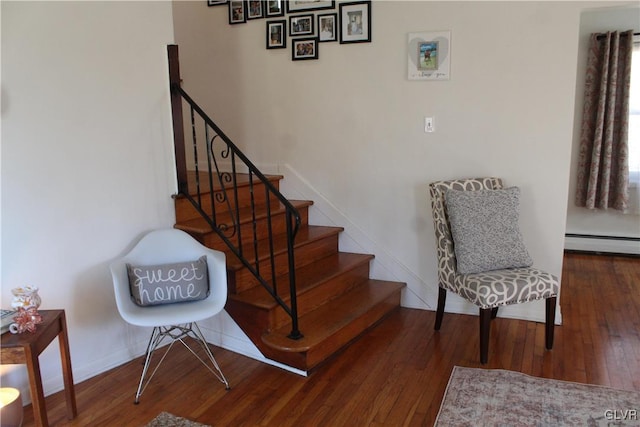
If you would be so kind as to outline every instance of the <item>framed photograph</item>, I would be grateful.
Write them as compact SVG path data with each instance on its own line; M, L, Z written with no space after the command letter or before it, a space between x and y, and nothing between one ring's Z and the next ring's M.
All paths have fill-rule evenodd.
M266 9L265 13L267 17L273 17L284 16L285 12L284 0L266 0Z
M296 39L292 40L292 61L305 60L318 59L318 42L317 38L306 38L302 39Z
M293 13L301 11L331 9L335 9L335 0L328 1L318 0L290 0L286 2L287 4L287 13Z
M275 49L286 48L286 20L279 20L275 21L267 21L266 28L266 49Z
M354 2L340 3L340 44L351 43L371 42L371 1L362 1L358 2Z
M408 33L408 80L449 80L450 76L450 43L451 35L450 31L442 31L438 32Z
M243 0L229 0L229 24L236 24L245 23L247 20L246 2Z
M317 17L318 22L317 25L319 38L319 42L326 42L337 41L337 32L338 28L337 23L337 13L330 13L328 14L318 14Z
M262 0L248 0L247 5L248 3L247 18L248 20L255 19L264 18L265 14L264 10L265 2Z
M314 15L310 14L306 15L300 15L290 16L289 19L290 28L289 31L290 36L313 35L314 33Z
M207 0L208 7L209 6L216 6L228 4L226 3L229 1L225 0Z

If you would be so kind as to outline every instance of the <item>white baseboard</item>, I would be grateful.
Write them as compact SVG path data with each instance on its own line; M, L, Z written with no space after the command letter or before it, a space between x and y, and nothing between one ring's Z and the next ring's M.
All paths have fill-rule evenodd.
M572 235L567 235L565 238L565 250L572 250L590 252L617 253L621 254L640 255L640 239L634 239L621 238L613 236L608 237L604 236Z

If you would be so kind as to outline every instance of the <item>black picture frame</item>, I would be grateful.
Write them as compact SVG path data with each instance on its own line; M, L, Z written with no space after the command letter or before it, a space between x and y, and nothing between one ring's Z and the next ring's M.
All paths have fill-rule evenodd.
M340 44L371 42L371 1L359 1L357 2L347 2L339 4L340 26Z
M285 0L267 0L266 2L265 13L266 17L275 17L284 16L285 12Z
M295 15L289 16L289 34L291 37L307 35L314 35L314 14L305 14L303 15Z
M308 0L290 0L286 1L287 5L287 13L294 13L303 11L318 10L331 9L335 9L335 0L316 0L312 1Z
M246 23L247 19L247 5L245 0L229 0L228 5L229 23L230 25Z
M266 3L264 0L247 0L247 20L260 19L265 17L265 13Z
M318 41L321 42L334 42L338 40L338 13L328 13L326 14L318 14L317 17Z
M226 5L228 2L228 0L207 0L207 4L209 7L216 6Z
M292 46L292 61L307 60L311 60L318 59L318 47L319 45L317 37L311 38L304 38L292 39L291 48Z
M266 26L266 49L279 49L286 48L287 32L287 22L284 18L283 20L279 20L267 21Z

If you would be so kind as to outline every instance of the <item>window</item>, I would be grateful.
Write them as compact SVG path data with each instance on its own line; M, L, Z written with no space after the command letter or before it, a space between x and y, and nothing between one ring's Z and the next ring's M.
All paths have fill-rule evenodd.
M633 51L632 56L632 65L629 107L629 127L628 136L629 158L629 213L640 214L640 35L634 35Z
M634 35L634 43L632 57L632 72L631 77L629 123L629 137L628 141L629 147L629 178L631 187L640 185L640 35Z

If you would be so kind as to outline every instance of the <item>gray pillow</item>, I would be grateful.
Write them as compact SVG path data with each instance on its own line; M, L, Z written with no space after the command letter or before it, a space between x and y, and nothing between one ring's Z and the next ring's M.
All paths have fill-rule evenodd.
M478 273L493 270L532 266L532 260L523 242L518 223L519 219L519 200L520 190L516 186L504 189L494 190L462 191L458 190L447 190L445 198L457 262L457 272L461 274Z
M132 299L138 306L147 306L205 299L209 294L209 282L206 255L195 261L147 266L135 266L127 264L130 289Z

